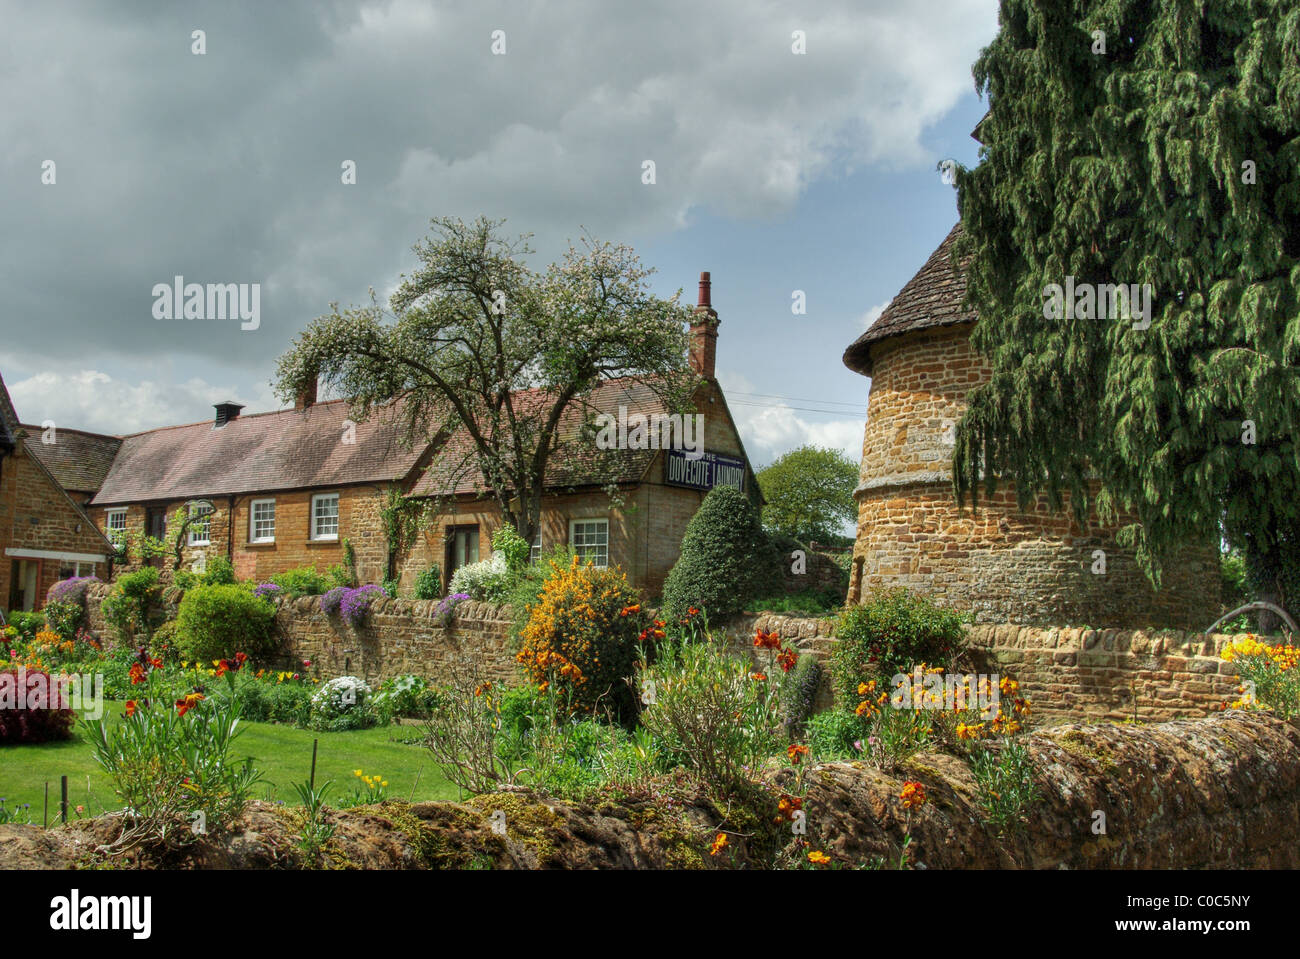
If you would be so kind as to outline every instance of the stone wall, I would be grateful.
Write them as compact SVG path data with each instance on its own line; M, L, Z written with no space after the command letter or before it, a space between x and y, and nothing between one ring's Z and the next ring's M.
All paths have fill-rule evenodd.
M1219 655L1237 636L1174 631L1099 630L975 624L967 629L968 655L962 669L1015 677L1019 681L1039 720L1100 719L1157 721L1211 715L1223 703L1239 698L1235 668ZM833 619L770 614L738 616L726 628L735 648L751 652L755 629L776 633L788 643L823 660L824 675L816 706L820 709L832 704L828 661L835 643Z
M1052 510L1042 496L1028 510L1019 509L1013 487L1004 484L992 498L982 498L979 512L957 508L951 488L954 427L964 411L968 392L988 378L987 366L969 344L969 323L890 339L872 347L872 379L857 498L859 514L849 601L857 603L879 588L902 586L926 595L941 606L969 612L981 623L1065 624L1117 628L1206 628L1220 616L1218 559L1215 542L1190 544L1167 564L1162 589L1154 590L1129 551L1119 547L1114 533L1132 517L1121 516L1114 525L1076 524L1066 512ZM1096 567L1098 549L1104 552L1104 573Z
M1235 669L1219 655L1236 636L1169 631L1098 630L977 624L967 628L968 651L960 669L1015 677L1031 701L1038 720L1097 719L1157 721L1211 715L1223 703L1238 698ZM319 596L279 601L275 621L283 645L278 667L301 671L303 660L312 662L311 672L325 679L350 673L375 682L407 672L441 683L460 665L472 660L485 677L512 683L518 675L509 633L513 613L509 607L470 602L458 605L456 618L447 629L432 622L437 601L377 599L368 622L358 630L319 610ZM815 705L820 710L833 704L828 662L835 643L835 618L765 613L736 616L724 627L734 650L753 656L757 665L768 666L765 653L753 651L754 631L774 632L801 653L811 653L823 663L823 679ZM87 593L88 627L111 643L116 641L99 608L109 587L95 584Z
M313 663L310 672L325 678L351 674L373 684L400 674L413 673L435 682L448 682L459 669L474 668L485 678L504 683L515 680L516 666L508 636L512 613L508 607L472 602L459 604L453 623L446 629L432 621L438 602L382 599L373 602L368 622L354 630L337 616L328 616L319 609L319 596L280 601L274 622L284 642L281 667L302 671L304 660Z

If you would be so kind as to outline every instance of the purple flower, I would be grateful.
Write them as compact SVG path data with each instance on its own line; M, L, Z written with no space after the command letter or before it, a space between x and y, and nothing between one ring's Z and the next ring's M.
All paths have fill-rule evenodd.
M360 626L368 616L372 602L376 599L387 595L380 585L365 585L352 589L348 589L344 591L339 604L339 612L341 616L350 626Z
M86 590L90 585L101 581L93 575L84 577L73 577L56 582L50 589L47 598L52 601L67 602L83 602Z
M322 595L320 599L320 609L328 615L333 615L339 612L341 601L344 593L347 591L345 587L334 587Z
M432 618L437 625L444 628L449 626L454 617L454 612L457 605L471 598L468 593L461 592L450 595L442 600L437 607Z
M260 584L255 587L254 592L255 597L269 601L274 599L281 595L283 589L277 584L268 582Z

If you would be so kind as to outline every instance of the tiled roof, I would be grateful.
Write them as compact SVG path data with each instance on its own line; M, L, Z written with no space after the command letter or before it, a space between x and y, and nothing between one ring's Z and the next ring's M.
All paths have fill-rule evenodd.
M112 467L92 502L99 505L158 500L170 500L397 480L407 476L428 445L405 451L398 441L399 432L388 419L392 411L379 410L355 427L355 443L344 443L348 403L340 400L316 404L306 409L241 416L216 429L212 421L159 429L124 437Z
M57 429L55 435L56 442L48 444L39 441L43 431L39 426L24 424L22 428L30 434L26 447L41 462L60 485L66 490L79 493L93 493L99 489L111 468L115 456L122 443L122 438L69 429Z
M952 251L961 229L959 222L920 269L895 297L877 320L844 352L843 361L849 368L870 376L870 349L873 344L888 338L930 328L975 321L975 314L961 309L966 289L965 276L953 264Z
M667 412L667 407L648 385L628 379L616 379L603 382L590 395L586 409L573 404L565 411L558 433L559 449L549 458L545 485L552 489L615 483L633 483L639 481L659 451L653 449L643 450L598 449L593 438L582 439L582 426L600 413L607 412L617 417L620 405L626 407L627 415ZM439 451L429 468L415 486L412 495L427 496L478 493L485 490L486 482L478 466L472 441L464 429L455 433Z

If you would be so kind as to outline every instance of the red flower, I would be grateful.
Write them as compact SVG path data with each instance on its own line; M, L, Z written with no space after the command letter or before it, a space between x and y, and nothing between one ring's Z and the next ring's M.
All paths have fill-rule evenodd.
M145 682L144 669L140 663L134 663L128 672L133 686Z
M805 745L791 744L787 750L787 755L793 765L799 764L801 757L808 755L810 749Z
M133 716L138 706L134 700L129 700L125 702L126 713L125 714L128 719Z
M782 648L777 656L777 661L783 671L787 673L793 669L797 663L798 657L797 653L793 649L787 648Z

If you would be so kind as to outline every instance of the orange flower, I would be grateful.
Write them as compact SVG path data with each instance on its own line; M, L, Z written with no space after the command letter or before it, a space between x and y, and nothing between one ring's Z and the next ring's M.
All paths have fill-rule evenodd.
M143 666L138 662L133 664L129 672L132 685L136 685L144 682L145 678Z
M133 700L129 700L125 702L126 713L125 714L128 719L133 716L137 709L137 703Z
M176 701L175 705L179 716L183 716L191 709L197 706L197 704L205 698L202 694L194 693L190 693L182 699Z
M750 673L750 678L755 681L766 681L767 677L765 673L760 672Z
M904 807L908 809L917 808L924 804L927 800L923 784L915 781L906 781L900 794Z
M807 854L808 860L815 865L824 865L830 862L830 857L819 851L814 851Z
M765 633L760 629L756 629L756 633L754 643L754 647L762 649L780 649L780 639L778 633Z
M718 833L710 848L710 855L715 856L724 848L728 845L728 841L727 836L723 833Z
M805 756L809 754L809 749L806 745L792 744L787 749L787 755L792 764L799 764L801 757Z
M797 663L798 655L793 649L787 648L782 648L777 656L777 661L782 670L787 673L791 671Z

